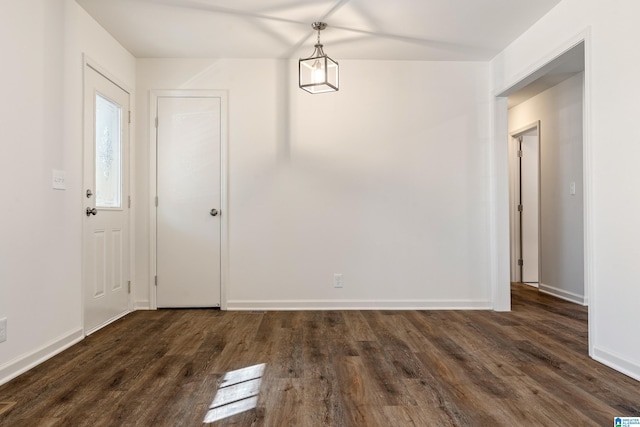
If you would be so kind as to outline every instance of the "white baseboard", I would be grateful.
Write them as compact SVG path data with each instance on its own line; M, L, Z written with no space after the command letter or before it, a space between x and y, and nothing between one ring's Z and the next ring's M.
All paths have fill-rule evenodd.
M32 368L47 360L79 342L85 337L81 328L69 332L66 334L31 352L21 356L0 366L0 385L4 384Z
M639 364L628 360L621 356L615 354L614 352L595 347L593 350L593 359L603 364L636 380L640 381L640 366Z
M355 300L231 300L226 303L227 310L234 310L238 311L247 310L270 310L274 311L278 310L282 311L301 310L491 310L492 306L490 301L464 301L454 300L450 301L426 300L422 301L418 300L381 301Z
M540 283L538 287L539 291L553 296L564 300L579 304L584 306L587 305L585 296L577 294L557 288Z
M132 311L128 310L117 315L112 318L93 328L88 330L85 330L85 335L87 336L95 332L127 315L131 313L131 312Z
M147 300L141 300L139 301L135 301L133 311L138 310L150 310L150 302Z

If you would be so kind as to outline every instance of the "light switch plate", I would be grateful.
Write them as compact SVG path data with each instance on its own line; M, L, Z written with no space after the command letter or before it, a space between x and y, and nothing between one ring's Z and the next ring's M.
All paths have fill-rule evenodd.
M0 342L3 342L7 340L7 317L0 319Z
M55 189L62 190L66 190L66 188L65 171L53 169L52 172L53 177L52 184L52 188Z

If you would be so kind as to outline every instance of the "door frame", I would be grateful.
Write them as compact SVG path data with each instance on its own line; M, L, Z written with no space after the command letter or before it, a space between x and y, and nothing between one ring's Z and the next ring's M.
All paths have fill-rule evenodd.
M522 279L522 270L518 264L518 260L522 255L522 237L521 218L517 209L519 196L521 192L520 179L521 179L518 152L513 143L521 136L534 130L537 132L537 138L538 160L537 164L538 172L538 192L537 196L538 200L538 283L540 283L541 275L541 229L542 225L541 220L541 175L542 171L540 159L541 149L541 124L539 120L509 133L509 148L508 152L509 160L510 213L511 279L512 282L517 282ZM520 275L517 273L520 269Z
M85 177L85 147L86 127L94 123L86 123L85 112L86 108L85 101L85 96L87 88L86 79L87 68L90 68L127 93L129 97L129 113L134 110L135 95L132 89L104 67L83 52L82 57L82 96L83 100L82 115L82 147L81 166L82 174L81 178L80 205L83 209L86 202L84 175ZM128 218L127 225L129 229L129 234L127 242L129 257L124 261L129 263L129 279L131 286L127 299L127 311L117 318L111 319L110 323L124 316L132 311L134 305L132 296L135 295L134 284L132 279L135 275L135 256L134 252L135 230L135 205L132 201L128 210ZM81 320L84 337L96 331L95 327L90 331L85 330L85 288L86 260L84 244L86 235L85 217L81 222L82 231L81 270L81 297L82 301ZM129 128L128 137L128 150L127 155L129 156L128 169L129 192L127 196L135 201L135 178L133 172L133 167L135 150L132 136L135 130L132 119L128 124Z
M221 147L220 168L221 178L220 182L221 188L221 213L220 217L221 223L221 248L220 293L221 309L226 311L227 307L228 256L228 219L229 215L228 202L228 92L224 90L177 90L151 90L149 101L150 112L149 117L149 184L149 213L150 217L149 240L150 256L149 285L149 307L153 310L157 309L156 279L157 269L157 213L155 203L157 192L157 130L156 123L158 98L165 97L173 97L220 98L220 127L221 131L220 140Z
M583 44L584 52L583 114L583 171L584 269L585 301L588 305L589 356L596 358L595 340L596 332L595 307L597 303L593 261L594 245L593 197L592 136L591 112L592 98L591 83L592 79L591 66L591 30L588 26L585 30L563 42L558 46L548 51L520 73L509 78L509 85L502 88L495 88L491 103L492 111L491 183L491 224L492 300L495 311L509 311L511 307L509 272L508 204L509 200L508 185L508 156L505 142L508 138L508 96L547 73L554 61Z

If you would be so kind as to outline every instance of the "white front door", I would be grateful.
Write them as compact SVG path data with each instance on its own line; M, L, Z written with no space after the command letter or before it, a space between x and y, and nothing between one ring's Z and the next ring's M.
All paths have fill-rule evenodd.
M157 182L156 216L157 220L156 245L157 307L219 307L221 299L221 216L227 214L221 211L221 99L217 97L182 97L160 96L157 100Z
M83 245L84 327L86 335L127 313L129 309L129 212L128 208L129 184L129 94L88 65L85 66L84 158L83 216L84 220Z

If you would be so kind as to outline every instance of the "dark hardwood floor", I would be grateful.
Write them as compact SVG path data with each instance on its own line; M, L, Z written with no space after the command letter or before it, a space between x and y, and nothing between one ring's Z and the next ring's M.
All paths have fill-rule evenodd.
M96 333L52 359L0 387L0 402L17 402L0 415L1 426L200 426L225 372L264 362L266 366L255 408L212 424L227 426L612 426L614 416L640 416L640 383L589 359L587 352L587 309L540 293L523 285L513 284L513 312L505 313L485 311L320 311L252 313L205 310L168 310L135 312Z

